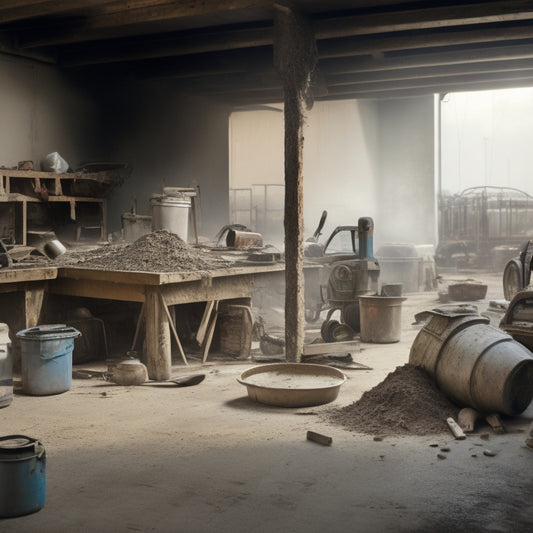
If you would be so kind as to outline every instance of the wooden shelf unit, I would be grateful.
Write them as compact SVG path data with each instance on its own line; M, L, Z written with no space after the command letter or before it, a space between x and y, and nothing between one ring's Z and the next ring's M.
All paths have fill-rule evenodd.
M2 225L5 233L6 218L12 226L10 232L15 244L27 245L28 233L33 229L39 229L32 226L32 221L28 214L28 205L37 203L52 206L57 206L68 203L69 219L76 224L75 238L79 238L83 228L99 228L101 240L105 239L107 234L106 220L107 216L106 199L100 197L78 196L62 194L68 180L81 180L80 176L75 174L59 174L44 172L0 169L0 203L13 205L12 213L2 209L4 216ZM94 220L84 226L84 221L80 219L78 211L82 204L91 204L96 205ZM0 235L1 238L8 235Z

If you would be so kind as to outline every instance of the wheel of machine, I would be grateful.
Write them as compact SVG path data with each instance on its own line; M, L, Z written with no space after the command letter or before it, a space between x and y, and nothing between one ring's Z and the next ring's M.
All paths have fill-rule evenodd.
M341 310L341 321L351 327L352 330L356 333L360 332L360 315L359 302L358 301L347 304Z
M335 320L325 320L321 327L321 336L325 342L334 342L335 339L332 333L335 327L339 326L339 321Z
M503 290L505 299L510 301L514 296L517 293L524 288L523 283L523 266L519 259L513 259L508 262L504 269L503 278Z

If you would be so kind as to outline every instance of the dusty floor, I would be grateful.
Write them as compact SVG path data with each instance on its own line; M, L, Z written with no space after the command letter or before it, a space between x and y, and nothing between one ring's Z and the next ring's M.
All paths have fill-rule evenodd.
M47 450L47 498L45 507L36 514L0 521L1 532L125 531L200 532L321 532L430 532L467 531L518 532L533 531L533 451L525 446L525 431L533 414L533 406L511 423L507 435L491 435L488 441L472 436L458 442L449 434L425 437L390 437L375 442L372 436L348 432L342 427L327 423L319 414L333 406L348 405L385 378L396 366L405 364L418 329L412 326L414 312L437 306L436 293L410 294L403 305L403 331L400 343L384 345L363 344L354 359L374 368L370 371L346 370L348 378L334 404L311 408L289 409L269 407L251 402L236 378L252 364L209 364L200 370L208 375L203 383L187 388L149 386L119 387L100 380L74 380L71 391L47 398L16 395L12 405L0 411L1 434L21 433L41 439ZM489 275L490 286L486 301L477 303L482 312L490 299L502 298L500 277ZM334 437L329 448L306 440L307 429ZM438 459L439 448L429 446L434 443L451 448L444 459ZM199 371L198 367L187 369L176 367L176 375ZM485 449L497 453L492 458L482 454Z

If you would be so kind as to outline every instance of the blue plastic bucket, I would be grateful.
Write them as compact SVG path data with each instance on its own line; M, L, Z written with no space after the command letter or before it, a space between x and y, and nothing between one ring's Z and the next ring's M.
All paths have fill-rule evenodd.
M74 346L74 339L81 334L75 328L60 324L58 325L43 325L20 331L16 335L21 341L22 389L24 393L32 395L51 395L61 393L70 390L72 379L72 353Z
M0 436L0 518L14 517L29 514L38 511L44 506L46 490L46 457L44 445L36 439L20 435Z

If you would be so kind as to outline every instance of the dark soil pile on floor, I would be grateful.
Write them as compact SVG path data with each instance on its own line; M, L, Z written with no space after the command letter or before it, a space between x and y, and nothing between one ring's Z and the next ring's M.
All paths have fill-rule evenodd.
M444 396L425 370L407 363L388 375L380 384L363 394L360 400L342 408L328 412L328 419L353 431L381 436L388 435L430 435L449 431L445 420L449 417L457 418L459 408Z
M56 259L53 264L59 266L65 266L72 265L104 270L159 272L202 271L228 267L231 263L219 257L211 255L209 251L196 248L183 241L178 235L164 230L160 230L143 236L133 243L128 245L111 245L85 252L70 252Z

